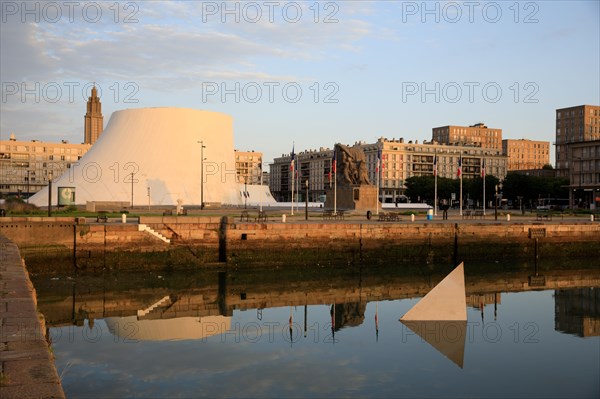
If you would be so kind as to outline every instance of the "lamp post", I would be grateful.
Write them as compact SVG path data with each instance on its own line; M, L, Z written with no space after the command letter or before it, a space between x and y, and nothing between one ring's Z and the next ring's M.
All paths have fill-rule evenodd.
M148 185L147 189L148 203L148 210L150 210L151 202L150 188Z
M49 183L48 190L48 217L51 217L52 215L52 173L51 170L48 174L48 179Z
M28 170L26 171L27 175L27 203L29 203L30 184L30 170Z
M305 201L305 220L308 220L308 204L309 186L309 182L308 177L305 181L306 196Z
M202 140L197 142L200 144L201 156L201 160L200 164L201 168L201 175L200 196L200 209L203 210L204 208L204 195L203 197L204 192L203 187L204 181L203 164L205 159L203 155L203 151L205 147Z
M134 203L134 174L132 171L131 176L131 208L133 211Z

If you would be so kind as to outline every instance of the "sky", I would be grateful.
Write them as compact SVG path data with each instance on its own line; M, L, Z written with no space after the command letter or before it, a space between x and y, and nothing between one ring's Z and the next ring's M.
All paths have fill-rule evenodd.
M20 140L83 142L84 105L94 82L100 91L105 127L114 111L131 108L171 106L229 113L234 119L235 149L263 151L265 163L292 150L332 148L335 143L374 142L378 137L430 140L432 127L448 125L471 125L482 122L490 127L503 129L503 138L555 141L555 109L584 104L600 104L600 1L590 1L278 1L234 2L192 1L26 2L1 0L0 77L2 88L0 107L0 138L5 141L12 132Z

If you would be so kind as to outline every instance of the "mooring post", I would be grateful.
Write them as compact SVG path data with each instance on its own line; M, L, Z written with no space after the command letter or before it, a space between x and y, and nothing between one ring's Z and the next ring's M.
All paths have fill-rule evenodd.
M227 262L227 247L226 249L227 243L227 226L228 220L227 216L223 216L221 219L219 231L219 239L218 262Z

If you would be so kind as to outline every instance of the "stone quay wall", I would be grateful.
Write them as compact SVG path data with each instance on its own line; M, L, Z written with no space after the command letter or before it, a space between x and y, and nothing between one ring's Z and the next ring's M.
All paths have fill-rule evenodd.
M600 222L490 222L464 221L456 223L447 223L431 221L409 222L308 221L253 223L225 217L168 217L154 216L123 223L112 221L108 223L87 222L81 218L0 218L0 232L22 248L58 246L78 251L86 250L159 252L181 247L194 248L210 255L212 261L225 261L232 253L245 254L262 252L275 254L292 250L315 250L323 252L358 252L402 247L407 248L418 248L420 252L441 249L445 254L452 253L457 244L474 252L477 246L483 255L493 247L502 252L502 246L531 246L532 238L537 238L546 245L587 243L596 253L600 253ZM163 241L146 231L139 231L140 223L168 238L170 242Z

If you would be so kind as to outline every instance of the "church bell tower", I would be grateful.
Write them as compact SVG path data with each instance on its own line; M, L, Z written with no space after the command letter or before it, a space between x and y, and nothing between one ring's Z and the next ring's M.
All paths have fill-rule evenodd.
M97 90L95 86L91 89L91 95L88 100L87 105L87 111L84 118L85 123L84 134L84 144L93 144L96 142L103 130L103 117L101 111L101 103L99 98L97 95Z

